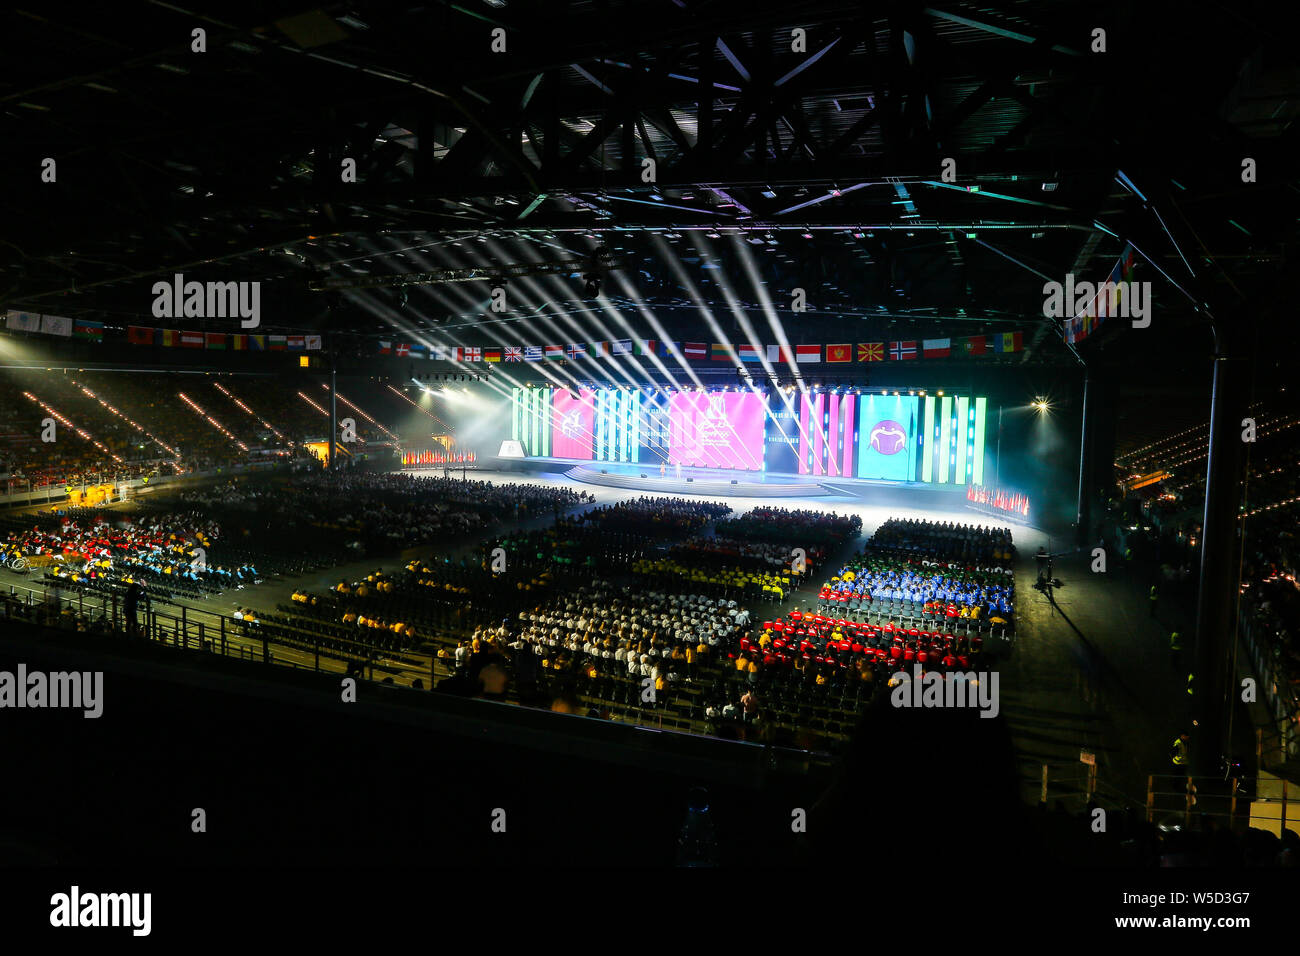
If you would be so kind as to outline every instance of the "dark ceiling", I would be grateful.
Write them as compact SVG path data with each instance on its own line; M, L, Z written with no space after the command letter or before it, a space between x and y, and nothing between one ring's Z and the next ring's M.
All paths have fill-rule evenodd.
M643 337L716 340L700 306L731 339L773 341L769 322L780 321L790 341L853 341L1025 330L1028 350L1007 360L1075 365L1058 325L1041 317L1044 280L1104 279L1128 241L1140 250L1138 278L1154 282L1155 322L1133 350L1134 333L1113 323L1078 349L1118 364L1207 354L1209 320L1249 307L1264 329L1295 339L1278 280L1293 263L1300 199L1297 135L1300 78L1285 30L1262 5L1104 2L884 3L673 0L330 4L313 9L225 0L221 3L43 4L0 12L6 68L0 90L0 307L98 318L117 325L149 320L153 282L181 271L194 280L262 280L264 328L392 338L394 327L450 343ZM487 311L491 285L449 270L509 271L506 313ZM373 285L405 273L431 273L404 290ZM585 291L585 274L602 275L600 301ZM521 277L525 264L579 261ZM57 182L40 182L44 158L56 159ZM793 289L806 289L809 311L791 311ZM1259 181L1242 183L1243 159L1256 160ZM603 266L580 264L599 249L613 258ZM357 182L343 182L342 163L355 159ZM206 52L191 50L194 29L205 30ZM1105 52L1095 50L1094 28L1105 30ZM506 50L491 49L499 26Z

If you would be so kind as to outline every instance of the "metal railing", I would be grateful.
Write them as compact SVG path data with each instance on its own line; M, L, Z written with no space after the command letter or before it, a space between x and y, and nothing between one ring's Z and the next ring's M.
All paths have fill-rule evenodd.
M1220 821L1234 829L1244 829L1250 826L1250 805L1256 797L1257 779L1249 777L1230 778L1167 774L1153 774L1148 776L1146 804L1147 822L1159 824L1176 819L1183 828L1191 828L1202 818ZM1282 815L1284 820L1286 812L1284 796Z
M122 593L47 585L37 587L10 585L3 602L3 618L99 634L125 640L145 640L166 646L324 673L349 674L374 681L376 669L411 673L432 685L436 671L436 658L427 669L418 670L406 664L389 664L386 650L277 622L269 626L288 633L289 644L283 635L271 635L264 624L154 598L139 606L132 624ZM348 650L331 647L331 643L344 645Z
M1090 804L1115 809L1121 809L1141 806L1141 800L1101 780L1095 764L1079 763L1072 764L1039 763L1039 800L1044 806L1054 801L1063 801L1066 805L1077 804L1081 806Z

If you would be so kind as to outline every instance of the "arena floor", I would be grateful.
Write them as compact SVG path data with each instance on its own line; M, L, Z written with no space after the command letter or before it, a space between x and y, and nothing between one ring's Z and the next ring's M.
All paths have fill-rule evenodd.
M1063 584L1050 599L1034 587L1037 569L1032 555L1040 547L1063 549L1043 530L1008 521L1020 556L1017 569L1017 634L1004 646L989 644L1001 671L1002 710L1011 725L1021 766L1021 779L1027 801L1039 797L1043 764L1049 764L1050 795L1070 800L1080 788L1086 768L1080 761L1081 751L1095 754L1101 779L1114 782L1113 799L1143 802L1149 772L1166 764L1168 745L1183 728L1178 726L1184 675L1173 665L1167 648L1169 629L1190 624L1178 608L1164 608L1159 618L1151 619L1145 593L1150 581L1137 580L1121 567L1099 575L1089 571L1090 556L1078 552L1058 559L1055 572ZM202 599L178 599L198 619L231 613L237 605L272 611L296 590L321 592L343 578L355 580L376 569L397 570L414 554L443 553L434 545L382 558L371 558L292 580L279 580ZM923 517L930 520L990 524L993 519L966 509L904 508L869 501L821 496L780 499L774 505L860 515L864 534L831 556L831 564L854 552L881 522L891 517ZM477 470L471 476L482 481L569 485L590 492L596 501L570 513L655 493L576 484L558 473L522 474ZM376 662L375 675L408 685L419 676L427 685L433 664L432 653L410 653ZM751 497L691 496L728 504L739 513L763 503ZM778 607L764 608L764 617L805 604L814 593L806 589ZM280 656L289 663L313 667L313 654L285 649ZM0 569L0 584L22 588L35 582ZM514 527L494 529L495 533L545 525L552 519L549 513ZM228 633L231 644L247 644L250 657L261 643ZM455 548L453 556L477 550L481 543L472 541ZM321 667L343 670L343 662L322 659Z

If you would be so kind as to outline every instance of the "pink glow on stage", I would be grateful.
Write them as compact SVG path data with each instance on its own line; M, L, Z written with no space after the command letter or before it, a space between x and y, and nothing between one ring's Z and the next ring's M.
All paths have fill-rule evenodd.
M670 398L670 463L693 467L732 468L757 471L761 469L763 457L765 406L761 397L751 392L724 392L720 393L678 392Z
M552 399L551 452L554 457L589 461L593 459L593 439L595 391L582 389L575 399L565 387L554 390Z

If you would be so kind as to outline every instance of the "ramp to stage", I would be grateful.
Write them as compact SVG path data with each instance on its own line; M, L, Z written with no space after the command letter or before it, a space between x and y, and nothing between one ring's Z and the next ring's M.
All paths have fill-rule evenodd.
M647 492L657 492L681 495L726 496L765 498L798 498L829 495L828 491L815 481L794 476L772 476L757 472L694 468L682 469L680 480L673 469L661 477L657 468L600 463L589 465L580 465L565 472L565 476L577 482Z

